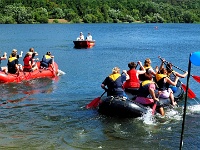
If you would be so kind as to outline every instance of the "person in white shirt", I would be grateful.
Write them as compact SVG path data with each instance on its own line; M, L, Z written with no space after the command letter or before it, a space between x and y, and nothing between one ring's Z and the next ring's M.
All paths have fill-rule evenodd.
M84 40L84 36L82 32L80 32L80 36L76 39L79 40L77 41Z
M92 41L92 36L89 32L88 35L86 38L86 40L91 41Z

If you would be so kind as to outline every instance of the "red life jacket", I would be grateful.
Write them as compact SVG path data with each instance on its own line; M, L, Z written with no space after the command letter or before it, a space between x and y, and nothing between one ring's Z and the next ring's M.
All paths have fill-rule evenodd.
M31 69L33 67L31 66L30 67L29 61L31 60L31 65L33 63L33 61L30 59L33 57L30 56L28 56L23 59L24 63L24 68Z
M129 76L131 78L124 83L124 88L139 88L140 86L140 80L137 78L136 73L137 75L137 70L136 69L132 69L128 71L127 72L127 73Z

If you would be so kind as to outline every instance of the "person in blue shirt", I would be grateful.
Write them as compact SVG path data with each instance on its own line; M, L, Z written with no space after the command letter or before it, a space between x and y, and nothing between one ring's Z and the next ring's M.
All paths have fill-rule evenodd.
M40 67L43 68L47 68L51 65L53 69L53 60L54 56L51 55L51 52L47 52L46 55L44 55L40 63Z

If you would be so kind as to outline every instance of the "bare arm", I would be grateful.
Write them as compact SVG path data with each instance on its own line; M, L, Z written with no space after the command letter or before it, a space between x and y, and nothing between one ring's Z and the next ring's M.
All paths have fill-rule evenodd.
M175 72L175 75L181 78L185 78L188 74L187 70L184 74L181 74L177 72Z
M23 51L20 52L22 53L18 56L21 57L22 57Z
M170 80L167 76L165 79L165 81L170 84L174 86L176 86L177 83L179 79L180 78L176 76L176 77L175 81Z
M6 60L7 58L7 53L5 51L3 57L1 57L1 60Z

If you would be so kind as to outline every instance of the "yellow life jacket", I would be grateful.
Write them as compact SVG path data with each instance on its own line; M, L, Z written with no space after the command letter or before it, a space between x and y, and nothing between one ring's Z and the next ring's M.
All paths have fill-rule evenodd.
M142 82L142 86L144 86L150 83L155 83L151 80L146 80Z
M10 62L11 62L17 59L16 57L11 57L7 60Z
M120 77L121 76L118 72L117 74L110 74L109 77L114 81Z
M161 74L156 74L156 80L157 82L161 79L165 77L167 77L167 75Z

